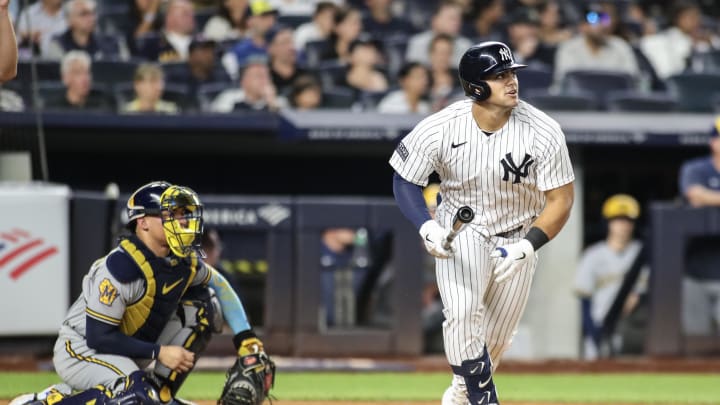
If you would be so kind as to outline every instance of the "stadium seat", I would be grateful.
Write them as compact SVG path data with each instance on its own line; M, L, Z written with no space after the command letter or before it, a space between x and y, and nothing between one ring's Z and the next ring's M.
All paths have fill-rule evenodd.
M550 88L553 80L553 72L549 67L537 65L532 65L525 68L516 70L518 78L521 93L523 90L538 89L546 90Z
M335 87L323 91L322 96L322 103L320 108L327 109L347 109L352 107L356 103L355 90L345 87Z
M691 57L691 64L693 68L693 71L700 73L720 73L720 50L713 50L707 52L697 53Z
M316 41L310 41L305 44L304 55L305 63L307 67L311 68L316 68L320 65L321 61L322 54L326 47L326 41L322 40Z
M372 92L363 91L359 93L358 98L362 107L363 111L375 111L377 106L382 99L389 93L389 91L396 90L396 88L388 91Z
M613 111L644 112L665 112L674 111L677 107L677 102L669 93L663 92L646 93L630 90L632 91L617 91L609 92L607 98L607 109Z
M205 112L209 112L211 111L210 107L214 99L218 95L223 91L229 89L234 86L225 82L218 82L216 83L209 83L201 85L197 88L196 101L197 105L200 111Z
M61 71L60 62L55 60L38 60L34 62L36 68L38 81L57 81L61 80ZM32 69L33 62L26 60L20 60L17 65L17 75L15 80L19 80L26 83L30 83L33 80Z
M717 96L720 92L720 73L713 74L709 73L682 73L680 74L671 76L667 80L668 91L675 97L678 103L678 108L681 111L694 112L713 112L713 97Z
M97 25L101 33L108 35L120 36L124 37L127 32L133 31L133 23L130 16L130 12L129 3L117 2L113 2L114 4L100 4L98 7L98 23Z
M100 60L93 62L92 67L93 80L95 83L102 84L111 88L118 83L132 81L136 70L140 62L136 61L101 60Z
M573 93L561 94L553 94L546 91L538 90L525 91L524 99L534 106L542 110L569 111L587 111L597 109L597 104L595 96L591 93L578 91Z
M596 100L597 106L604 109L607 94L611 91L624 90L631 90L636 88L635 80L630 74L617 72L590 70L578 70L567 72L563 78L561 84L563 94L573 94L577 92L588 92L593 94Z
M343 85L348 68L345 64L335 61L330 61L328 62L324 62L317 67L316 71L319 76L323 90L328 89L338 86Z

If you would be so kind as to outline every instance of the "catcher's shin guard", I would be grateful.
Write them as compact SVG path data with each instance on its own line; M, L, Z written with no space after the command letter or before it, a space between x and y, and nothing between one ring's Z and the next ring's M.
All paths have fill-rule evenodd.
M220 308L216 298L207 287L197 286L188 290L178 309L178 314L182 322L183 327L178 332L169 344L182 346L196 355L204 351L212 336L213 330L217 331L217 322L222 327L222 316L218 320L217 313ZM191 370L185 373L178 373L157 362L154 371L154 375L160 388L159 393L161 402L166 403L173 399L184 381Z
M492 363L487 349L485 348L481 357L474 359L463 361L460 366L452 366L454 374L458 375L464 378L469 400L471 404L486 405L499 405L496 389L492 377Z

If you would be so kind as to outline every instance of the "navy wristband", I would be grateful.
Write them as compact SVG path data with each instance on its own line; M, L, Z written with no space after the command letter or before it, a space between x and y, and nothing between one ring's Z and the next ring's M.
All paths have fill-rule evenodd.
M524 238L530 242L534 249L536 251L545 244L549 242L549 238L544 231L537 227L532 227L525 236Z

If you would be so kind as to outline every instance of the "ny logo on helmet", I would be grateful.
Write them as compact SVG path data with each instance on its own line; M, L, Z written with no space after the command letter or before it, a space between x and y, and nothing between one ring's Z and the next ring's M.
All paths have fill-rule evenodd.
M508 48L507 48L504 47L499 50L500 57L501 55L501 60L506 61L512 61L512 56Z

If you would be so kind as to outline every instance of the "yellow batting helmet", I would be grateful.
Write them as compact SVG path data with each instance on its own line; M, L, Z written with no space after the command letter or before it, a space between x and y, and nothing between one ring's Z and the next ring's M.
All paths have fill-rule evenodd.
M640 213L640 208L639 204L635 198L626 194L617 194L608 198L604 203L602 209L602 214L604 218L609 219L620 217L628 218L634 220L638 218Z

